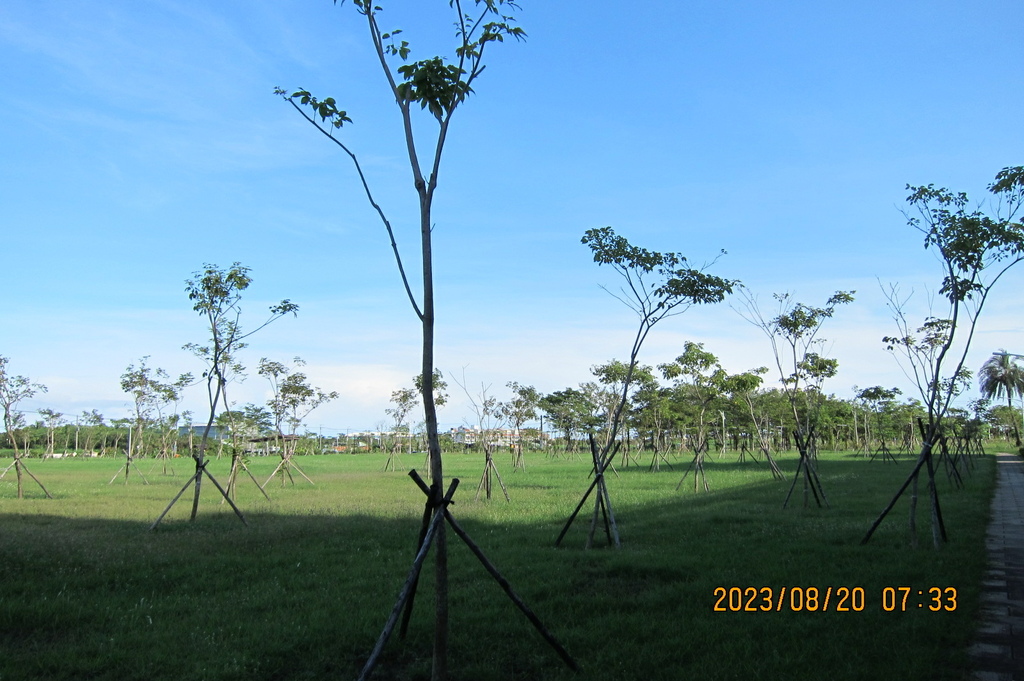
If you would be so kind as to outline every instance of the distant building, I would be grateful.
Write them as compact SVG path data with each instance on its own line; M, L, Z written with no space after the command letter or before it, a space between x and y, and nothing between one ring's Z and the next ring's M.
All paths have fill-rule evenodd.
M474 426L467 427L465 426L460 426L456 428L451 428L448 433L452 438L453 442L464 445L470 446L476 443L480 436L480 429Z
M178 431L179 437L187 437L191 434L193 438L201 438L206 428L206 425L195 425L191 426L179 426ZM216 425L211 425L208 438L218 440L225 440L230 437L230 433L229 429Z

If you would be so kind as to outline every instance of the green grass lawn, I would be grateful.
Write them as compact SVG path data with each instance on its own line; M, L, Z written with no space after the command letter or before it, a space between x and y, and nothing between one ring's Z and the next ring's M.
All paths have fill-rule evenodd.
M821 453L819 471L831 509L804 508L797 493L786 511L780 508L790 481L772 482L764 466L711 456L706 466L711 493L675 490L686 461L655 473L631 465L608 477L623 547L583 549L593 505L589 503L558 550L553 541L588 484L586 463L529 456L527 472L513 472L505 456L497 461L512 500L473 501L483 464L481 455L446 455L446 474L463 479L452 512L584 669L578 676L567 669L456 537L450 533L452 679L879 679L961 679L974 626L985 560L984 537L995 473L992 457L979 457L964 489L954 492L942 473L939 487L951 543L932 550L924 499L919 520L921 548L908 549L907 504L902 500L867 547L858 541L912 468L908 459L896 465L845 454ZM361 454L301 458L300 464L316 483L268 484L269 502L246 477L236 499L250 525L242 526L211 485L205 485L199 519L189 524L190 495L186 494L154 533L147 529L190 475L190 460L176 459L174 475L164 475L152 460L138 462L148 486L133 471L128 484L108 482L124 462L112 459L32 460L29 466L55 496L51 501L28 479L25 499L17 500L11 472L0 482L0 679L234 680L355 678L370 653L412 562L424 496L405 474L381 472L385 456ZM374 679L429 679L431 639L432 561L428 560L408 638L390 642ZM714 612L717 587L788 589L784 608L752 612ZM958 591L955 611L930 612L916 591L951 586ZM882 594L885 587L911 587L906 612L883 610ZM793 611L793 587L819 589L818 611ZM863 587L863 610L835 611L841 588ZM249 465L262 483L278 460L255 458ZM423 454L403 456L405 466L423 468ZM783 469L791 476L797 462L793 454L782 456ZM228 461L209 466L220 479L226 476ZM829 586L833 593L828 612L820 611Z

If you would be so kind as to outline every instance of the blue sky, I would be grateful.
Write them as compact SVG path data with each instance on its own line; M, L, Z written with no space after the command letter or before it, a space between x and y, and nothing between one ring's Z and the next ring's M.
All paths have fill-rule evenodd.
M962 2L543 2L522 1L518 17L529 39L495 46L473 97L457 112L445 153L435 208L439 368L503 398L510 380L551 392L591 379L590 366L627 356L636 320L599 286L616 286L613 272L596 266L579 239L587 228L610 225L639 246L680 252L698 264L726 250L713 272L742 281L763 299L783 290L816 305L837 289L857 289L857 302L839 312L824 331L841 372L825 389L848 398L854 385L910 386L879 340L893 330L878 281L915 289L920 314L941 275L900 212L908 183L947 186L980 197L998 169L1024 163L1024 134L1021 129L1024 6L1013 0ZM0 344L12 370L50 387L25 407L122 416L127 405L118 377L142 356L173 374L202 369L181 345L204 340L204 328L184 295L184 281L205 263L241 262L253 269L242 324L255 327L269 304L286 297L300 304L300 317L283 319L253 337L243 359L253 374L231 391L238 403L265 401L268 387L253 369L261 356L282 361L301 355L312 383L344 395L308 420L326 433L372 428L384 421L391 391L410 384L419 364L419 329L400 283L383 229L363 197L350 162L272 92L277 85L335 97L355 122L342 133L361 159L410 264L417 262L415 201L397 114L355 8L322 0L5 1L0 8L0 181L7 290ZM772 362L767 340L726 305L691 311L656 328L641 358L647 364L670 361L688 340L703 342L733 372ZM404 29L416 59L452 52L448 2L385 3L384 26ZM997 288L971 360L975 370L996 347L1024 353L1019 297L1024 269ZM444 428L472 418L454 383L451 404L439 414ZM185 405L201 412L203 393L195 387Z

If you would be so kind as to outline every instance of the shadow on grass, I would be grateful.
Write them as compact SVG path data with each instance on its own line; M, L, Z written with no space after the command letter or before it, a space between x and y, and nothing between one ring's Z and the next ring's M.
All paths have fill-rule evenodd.
M789 480L748 479L744 464L707 462L709 481L718 476L724 488L710 493L673 492L678 470L608 480L624 541L624 549L581 550L590 519L582 517L559 550L552 546L560 521L501 520L519 504L534 503L538 517L549 518L586 488L583 478L511 480L510 491L532 501L471 504L472 489L461 489L453 513L585 670L579 678L567 670L452 534L452 679L536 679L819 678L960 678L983 566L986 482L977 472L963 491L944 495L953 542L940 552L907 550L902 512L867 548L855 543L909 469L846 459L822 461L818 469L833 509L780 508ZM205 509L197 524L177 520L149 533L149 521L63 516L69 504L49 504L43 511L0 513L0 556L6 575L0 602L0 677L43 679L283 679L356 678L410 567L421 507L411 501L405 518L352 511L351 489L325 490L298 488L282 494L287 500L319 495L316 510L248 510L248 529L226 511ZM429 678L432 578L429 560L408 640L390 642L376 679ZM863 587L866 606L860 611L822 611L792 600L769 612L733 612L728 590L738 588L744 602L749 589L825 589ZM885 586L955 586L961 591L960 607L954 612L885 612L880 597ZM337 512L323 511L328 497L336 500Z

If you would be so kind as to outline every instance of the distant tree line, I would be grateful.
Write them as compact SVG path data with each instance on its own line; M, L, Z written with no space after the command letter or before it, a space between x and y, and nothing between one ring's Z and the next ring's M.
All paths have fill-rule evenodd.
M761 368L730 375L701 344L687 342L682 356L656 367L641 365L635 371L618 439L631 457L680 454L704 443L711 452L784 451L795 449L792 434L795 424L789 400L780 388L764 387ZM45 408L32 412L11 409L11 423L0 438L3 449L25 449L31 456L124 454L130 444L133 455L145 457L189 456L202 430L190 411L180 411L181 392L192 379L187 373L172 381L165 371L148 366L147 356L127 367L120 384L133 401L130 417L108 419L96 409L72 415ZM522 466L522 452L542 450L552 455L572 454L584 447L590 434L602 442L609 436L609 425L626 365L616 360L592 367L593 380L546 394L512 381L508 385L511 393L505 401L489 396L487 428L476 428L472 437L459 439L450 433L440 433L440 446L444 452L483 451L485 446L499 446L509 452L513 466ZM419 393L413 388L393 392L392 423L381 422L373 433L324 436L303 426L309 407L338 396L309 386L306 375L264 358L260 372L280 382L267 405L246 404L217 414L211 455L222 456L232 443L251 454L270 454L285 446L302 455L332 452L426 451L422 424L408 422L405 398ZM817 418L818 448L872 452L880 446L908 451L921 443L916 421L927 413L918 399L904 397L898 389L876 386L860 389L855 386L851 398L821 393ZM963 408L952 408L949 430L979 438L1017 442L1021 424L1019 368L1004 354L978 374L983 396Z

